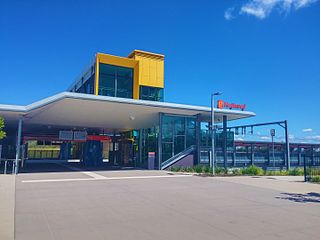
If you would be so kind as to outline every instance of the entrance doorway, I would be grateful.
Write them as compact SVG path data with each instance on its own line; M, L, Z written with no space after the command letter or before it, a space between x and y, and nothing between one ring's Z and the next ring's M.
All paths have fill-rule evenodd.
M114 134L113 136L99 135L88 135L86 141L61 141L58 137L50 136L25 136L23 139L23 146L25 147L24 158L26 163L43 163L48 160L52 163L62 163L64 164L71 163L80 167L136 167L136 160L138 153L138 141L131 137L126 133L121 134Z

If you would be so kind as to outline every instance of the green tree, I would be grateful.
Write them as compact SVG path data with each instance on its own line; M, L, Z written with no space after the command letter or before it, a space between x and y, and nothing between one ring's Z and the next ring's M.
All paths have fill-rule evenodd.
M4 123L4 119L0 117L0 140L4 138L6 135L5 131L3 131L3 129L5 125Z

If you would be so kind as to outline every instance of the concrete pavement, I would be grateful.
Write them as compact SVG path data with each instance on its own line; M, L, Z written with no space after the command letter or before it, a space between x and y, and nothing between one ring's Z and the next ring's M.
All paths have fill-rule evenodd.
M251 186L255 187L269 189L289 193L297 193L304 194L312 192L316 192L320 193L320 184L306 183L304 181L304 176L235 176L233 177L217 177L218 180L229 182Z
M0 175L0 239L3 240L10 240L14 239L14 214L15 192L15 175Z
M287 192L285 185L289 181L281 180L245 178L217 178L192 176L184 177L165 177L169 173L154 171L93 171L92 178L97 174L105 178L92 181L22 182L26 180L45 180L62 177L66 179L75 178L90 178L84 173L78 172L53 174L48 173L34 174L18 174L16 198L16 239L78 239L208 239L319 239L320 205L320 190L309 188L307 184L299 185L299 191L295 192L298 188L291 187L298 183L294 182ZM279 189L279 182L284 182L283 188ZM300 191L303 186L307 187L305 191ZM266 181L270 187L265 187ZM313 194L309 195L311 189Z

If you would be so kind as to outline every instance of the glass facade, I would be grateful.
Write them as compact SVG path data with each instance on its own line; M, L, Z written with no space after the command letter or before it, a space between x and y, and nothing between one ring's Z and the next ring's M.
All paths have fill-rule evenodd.
M209 126L212 124L208 122L201 122L200 133L200 146L203 147L211 147L211 140L212 136L211 135L211 131L209 130ZM215 147L218 149L222 149L224 144L224 134L221 128L215 131ZM234 146L234 132L229 130L227 132L227 148L228 148L232 149Z
M183 151L189 147L196 144L196 117L191 116L167 115L163 114L161 117L161 147L162 151L161 156L161 161L163 162L175 155Z
M133 98L133 69L131 68L122 67L99 63L99 82L98 95L126 98Z
M79 93L94 94L94 84L95 74L93 74L89 79L82 84L80 88L78 88L75 92Z
M141 129L139 132L139 141L141 141L141 147L140 158L138 158L137 166L140 167L144 168L148 168L148 156L149 152L154 152L157 157L158 151L158 139L159 127L157 126L158 127L154 127L147 129ZM157 167L157 159L155 163L156 169Z
M143 100L155 101L159 101L163 102L164 99L163 94L163 89L161 88L152 87L144 86L140 86L140 99Z
M200 146L203 147L210 147L211 145L211 131L209 129L210 123L208 122L201 122L200 125Z

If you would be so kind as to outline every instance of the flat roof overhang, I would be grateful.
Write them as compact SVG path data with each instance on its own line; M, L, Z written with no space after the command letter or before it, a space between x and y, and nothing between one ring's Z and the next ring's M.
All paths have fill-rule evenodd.
M6 105L0 105L0 116L4 118L7 126L16 127L19 118L23 117L24 127L34 131L41 128L52 126L63 128L93 128L117 131L122 131L135 129L148 128L159 124L159 113L174 114L193 116L199 114L203 120L210 120L211 116L211 108L207 107L171 103L140 100L120 98L68 92L61 93L44 99L26 106ZM223 109L215 109L215 122L221 122L223 115L227 116L228 120L235 120L255 116L254 112Z

